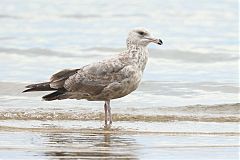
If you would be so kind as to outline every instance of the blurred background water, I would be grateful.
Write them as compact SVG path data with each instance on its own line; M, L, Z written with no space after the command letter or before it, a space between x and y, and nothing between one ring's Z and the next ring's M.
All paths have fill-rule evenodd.
M0 70L1 74L0 81L9 82L40 82L49 79L50 75L64 68L78 68L89 63L97 61L118 53L125 48L125 42L128 31L135 27L141 26L149 29L157 37L161 38L165 42L163 46L150 45L150 58L143 78L143 82L149 81L172 82L181 87L170 87L173 92L179 90L180 94L188 93L184 101L188 101L190 96L199 99L194 103L221 103L238 102L237 96L238 90L238 65L239 61L238 52L238 22L238 4L236 0L231 0L227 1L219 0L207 1L203 0L199 1L181 0L177 2L171 0L166 2L157 0L145 1L122 1L118 2L104 1L26 1L7 1L1 0L0 11L0 20L1 24L0 31ZM193 88L189 87L195 84L199 87L198 83L204 83L204 87ZM169 86L167 84L159 84L159 87ZM229 87L232 88L229 93Z
M38 0L0 0L0 115L2 131L7 129L3 127L24 127L20 123L41 123L35 121L48 119L47 125L37 124L31 127L47 128L59 126L52 120L68 121L66 127L75 126L75 120L90 120L90 122L79 122L81 128L90 125L89 129L95 129L94 125L101 126L103 107L101 102L93 102L68 100L51 102L43 102L40 97L45 93L21 94L25 84L47 81L52 74L64 68L78 68L82 66L114 55L122 51L126 46L126 38L130 29L137 27L143 27L149 29L154 36L162 39L164 45L158 46L153 44L149 45L150 57L139 89L130 95L112 102L112 107L116 123L116 128L121 130L156 131L177 132L177 131L186 132L194 131L199 132L225 133L230 132L238 133L239 111L239 11L237 0L201 0L197 1L187 0L147 0L116 1L74 0L69 1L63 0L54 0L50 1ZM223 159L231 159L231 155L236 155L236 149L232 140L229 151L225 148L219 150L219 156ZM29 147L24 149L20 148L12 148L19 151L12 158L14 159L18 156L31 159L32 155L28 156ZM145 142L153 139L144 137L134 139L134 145L129 147L137 148L136 144L146 145ZM133 159L149 159L143 156L147 152L139 149L140 153L124 156ZM181 152L172 153L177 157L166 156L170 151L163 149L161 156L176 159ZM7 147L11 148L12 143L0 149L4 156L4 160L8 156ZM49 150L56 149L50 147L46 155L40 155L40 159L46 156L67 156L59 154L51 155ZM6 143L5 139L8 133L2 132L0 142ZM68 152L70 156L77 157L83 156L74 150L72 155ZM120 140L112 139L113 143L121 141L129 146L120 135ZM41 130L37 133L43 135L45 143L46 137L45 130ZM8 128L7 131L19 133L23 131ZM207 154L207 150L198 151L190 153ZM75 142L76 136L66 138ZM143 128L141 124L136 125L135 120L147 127ZM11 134L7 138L12 139L16 134ZM41 153L29 150L39 156ZM153 159L161 155L153 154ZM206 159L216 156L210 154ZM113 157L120 154L109 154ZM169 130L169 125L174 127ZM29 132L26 128L23 132ZM110 143L107 139L104 143ZM34 135L29 135L34 139ZM55 142L59 142L57 137ZM190 154L189 159L193 159Z

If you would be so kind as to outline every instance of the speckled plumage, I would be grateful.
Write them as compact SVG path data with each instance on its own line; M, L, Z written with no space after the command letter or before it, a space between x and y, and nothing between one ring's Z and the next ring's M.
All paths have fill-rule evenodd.
M147 45L151 42L162 44L162 41L158 39L152 37L146 29L139 28L131 31L128 36L127 41L127 49L115 57L91 64L78 69L66 69L59 72L53 75L48 82L26 86L28 89L23 92L31 91L52 90L56 90L56 91L43 97L44 100L79 99L86 99L92 101L105 101L105 116L107 110L111 116L109 109L110 109L110 100L118 98L125 96L129 94L133 91L137 89L141 80L142 75L148 59L148 54ZM106 116L105 118L105 125L106 123ZM111 118L110 121L111 124Z
M59 95L59 99L70 98L78 99L97 100L104 101L119 98L124 96L130 93L135 90L138 86L140 82L147 60L148 52L145 48L141 47L137 47L136 50L129 49L120 54L116 57L111 59L104 60L100 62L85 66L76 71L76 73L72 75L62 83L62 81L60 85L49 83L52 88L60 86L65 88L68 92L60 96ZM52 78L53 82L58 81L58 78Z

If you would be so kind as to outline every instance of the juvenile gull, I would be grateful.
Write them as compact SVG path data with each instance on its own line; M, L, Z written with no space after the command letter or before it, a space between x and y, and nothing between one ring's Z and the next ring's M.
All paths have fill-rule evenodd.
M105 126L108 126L108 119L111 126L112 122L112 117L111 113L110 100L122 97L127 95L136 90L139 85L146 64L148 59L148 54L147 45L152 42L161 45L162 41L159 39L155 38L150 34L148 30L141 28L136 28L129 32L127 40L127 49L113 58L101 61L96 63L90 64L78 69L66 69L59 72L55 74L51 77L49 82L28 85L23 92L38 91L47 91L56 90L52 93L44 96L42 98L47 101L67 99L86 99L90 101L105 101L104 107L105 115Z

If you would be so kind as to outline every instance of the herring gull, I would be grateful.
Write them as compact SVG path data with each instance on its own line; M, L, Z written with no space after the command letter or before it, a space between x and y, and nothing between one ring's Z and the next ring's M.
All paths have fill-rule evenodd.
M65 69L53 75L48 82L33 84L26 86L27 89L22 92L39 91L49 91L53 90L55 92L42 96L43 100L50 101L54 100L71 99L86 99L90 101L105 101L104 107L105 115L105 126L112 125L112 117L111 113L110 100L119 98L127 95L136 90L139 85L146 64L148 59L148 54L147 45L152 42L161 45L162 41L152 36L149 31L143 28L137 28L130 31L128 35L127 41L127 49L119 54L115 57L110 59L103 60L99 62L87 65L81 68L75 69Z

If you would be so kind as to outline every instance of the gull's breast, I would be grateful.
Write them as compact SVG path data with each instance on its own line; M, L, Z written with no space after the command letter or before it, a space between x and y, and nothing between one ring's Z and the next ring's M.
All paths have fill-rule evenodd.
M93 101L94 100L108 100L120 98L125 96L129 94L138 88L139 85L141 80L142 75L142 71L138 70L133 70L129 71L128 69L128 72L132 72L129 77L126 78L121 81L117 82L110 83L107 87L104 88L100 94L95 96L91 97ZM87 99L90 100L92 100L91 99Z

